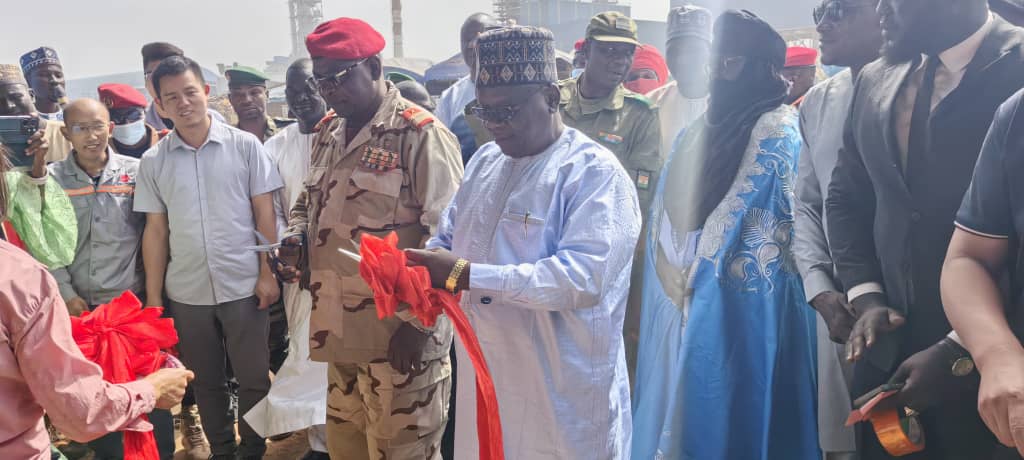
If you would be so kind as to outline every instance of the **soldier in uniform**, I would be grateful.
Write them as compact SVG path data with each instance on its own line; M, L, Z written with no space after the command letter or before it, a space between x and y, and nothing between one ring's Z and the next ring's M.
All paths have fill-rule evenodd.
M642 212L646 215L656 180L664 161L664 156L660 149L660 131L657 112L650 100L625 88L623 83L632 65L633 57L639 43L636 24L632 19L616 12L606 12L591 18L582 49L586 57L586 68L580 77L560 82L562 98L561 112L566 125L581 131L613 152L633 178L638 190Z
M237 128L252 133L264 143L281 129L295 122L291 119L271 117L267 115L267 82L269 78L262 72L251 67L241 66L235 66L225 71L225 76L228 80L229 88L229 101L238 118Z
M391 318L378 319L371 289L359 275L359 239L365 233L382 236L395 231L401 248L419 248L430 237L464 174L457 138L423 109L401 97L392 83L385 81L380 54L385 45L384 38L363 20L341 18L319 25L305 40L314 65L312 82L335 113L323 121L313 147L310 172L303 191L291 211L289 228L278 255L289 265L277 267L283 280L297 280L312 293L313 305L310 333L310 359L328 363L327 438L330 457L350 459L441 459L439 449L447 417L450 389L451 324L442 316L433 328L427 328L406 310Z
M74 259L69 266L53 270L61 295L71 315L76 316L101 304L108 303L126 290L144 299L144 277L140 254L145 215L131 211L139 160L115 153L107 144L112 128L107 108L95 99L80 99L69 104L64 111L66 125L62 130L75 149L66 159L49 165L50 176L64 189L74 206L78 235ZM149 415L162 459L173 457L175 448L173 417L168 411L158 410ZM112 433L89 443L100 460L124 458L121 433ZM110 94L106 103L117 106L127 103L117 94Z
M129 85L117 83L101 84L97 89L99 100L108 108L113 126L110 138L110 146L119 154L135 158L139 158L167 134L169 130L158 130L145 122L145 109L148 103L144 96L137 90Z
M626 89L623 83L632 65L633 57L639 43L636 24L632 19L617 12L605 12L592 18L587 28L582 50L586 58L586 68L579 78L561 81L561 113L565 124L582 132L613 152L633 179L637 189L642 214L645 221L665 155L660 149L661 139L658 113L650 99ZM630 297L624 329L628 367L632 376L639 338L639 308L640 266L634 272ZM641 260L642 248L638 247L636 260Z

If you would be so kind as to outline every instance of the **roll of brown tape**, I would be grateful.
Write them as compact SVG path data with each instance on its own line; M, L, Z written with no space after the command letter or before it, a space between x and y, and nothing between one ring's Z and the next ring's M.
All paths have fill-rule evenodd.
M905 416L903 409L889 409L887 410L876 410L871 412L869 419L881 444L890 455L897 456L903 456L922 451L925 447L924 433L920 423L916 416Z

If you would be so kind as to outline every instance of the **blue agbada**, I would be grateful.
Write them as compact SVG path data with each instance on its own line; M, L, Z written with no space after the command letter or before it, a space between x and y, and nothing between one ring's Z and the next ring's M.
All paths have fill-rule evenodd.
M644 257L643 312L634 400L633 459L752 460L819 460L816 424L815 312L805 302L802 286L790 247L793 236L793 189L801 141L795 110L785 105L762 116L754 128L736 178L727 194L699 229L689 232L676 231L665 212L665 201L678 198L664 196L664 183L685 178L666 177L672 162L694 157L700 121L676 144L653 201ZM678 267L669 271L676 286L666 286L657 270L659 256L662 266Z

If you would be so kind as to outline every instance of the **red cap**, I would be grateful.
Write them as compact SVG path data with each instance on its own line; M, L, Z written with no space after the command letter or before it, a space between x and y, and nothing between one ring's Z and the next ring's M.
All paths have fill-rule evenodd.
M811 48L794 46L796 47L788 47L786 54L785 67L797 67L812 66L816 65L818 55L818 51Z
M574 43L574 50L577 51L581 51L583 46L585 43L585 39L581 39Z
M356 60L368 58L378 54L385 48L385 38L371 26L363 21L351 18L338 18L321 24L311 33L306 38L306 46L311 58L326 58L342 60Z
M97 90L99 99L110 110L138 107L136 108L143 108L147 107L148 103L145 97L137 90L130 85L117 83L107 83L99 86Z

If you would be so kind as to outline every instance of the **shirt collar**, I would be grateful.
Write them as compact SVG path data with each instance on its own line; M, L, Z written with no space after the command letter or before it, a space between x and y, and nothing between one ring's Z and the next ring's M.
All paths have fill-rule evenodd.
M992 28L994 23L994 17L990 12L987 21L978 30L961 42L954 46L940 53L939 58L945 67L954 72L962 72L970 63L981 46L988 33Z
M80 180L91 183L93 179L89 174L82 169L76 160L77 152L73 150L64 161L65 163L64 174L71 176L78 176ZM108 158L103 170L100 175L101 181L114 174L122 169L122 162L112 147L108 146L106 150Z
M624 105L624 97L625 93L624 88L620 83L610 94L602 98L590 99L584 97L579 87L582 79L578 79L573 85L574 91L578 96L578 100L580 109L584 115L597 113L603 110L609 110L613 111L620 110Z
M219 144L224 145L229 135L228 129L227 125L219 121L208 113L207 115L210 119L211 123L207 139L202 145L212 142ZM173 150L179 148L194 150L192 147L188 146L180 136L176 130L172 130L168 136L169 148Z

